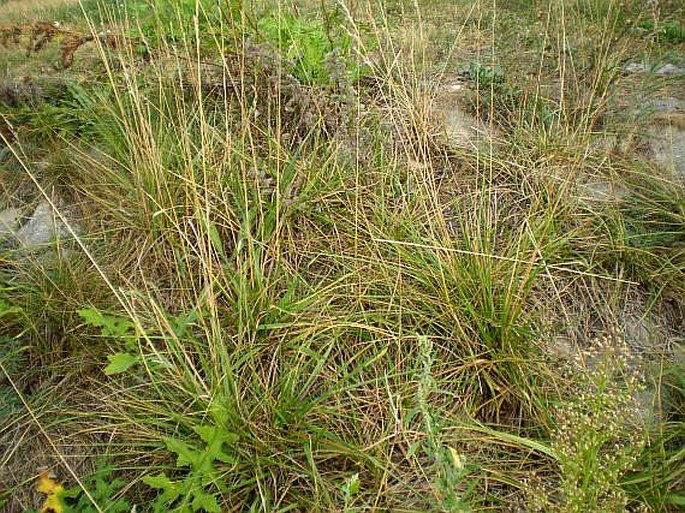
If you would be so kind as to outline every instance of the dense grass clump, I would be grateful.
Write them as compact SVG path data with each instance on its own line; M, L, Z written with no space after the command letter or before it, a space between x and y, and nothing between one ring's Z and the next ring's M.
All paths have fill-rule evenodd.
M683 378L680 339L685 279L683 186L635 145L618 151L604 140L625 133L630 122L612 111L623 78L619 66L636 51L659 52L678 38L647 38L637 29L659 14L633 2L521 2L506 8L478 2L450 2L453 18L441 20L427 2L255 4L248 2L137 2L84 4L85 19L67 10L76 30L119 34L115 45L93 36L66 73L78 74L59 94L8 106L0 160L1 192L9 205L51 204L63 229L44 248L23 247L17 236L0 246L0 410L3 448L0 505L14 512L49 504L57 511L291 511L675 511L683 502ZM450 138L449 114L437 110L461 90L451 107L467 125L467 137ZM29 486L38 477L38 494Z

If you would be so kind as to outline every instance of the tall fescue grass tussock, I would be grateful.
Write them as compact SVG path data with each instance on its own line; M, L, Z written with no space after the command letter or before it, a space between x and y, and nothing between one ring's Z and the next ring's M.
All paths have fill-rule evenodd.
M251 9L216 12L204 1L159 23L168 33L142 33L139 40L157 47L100 49L108 83L77 96L80 137L55 140L68 164L59 167L59 183L78 203L78 242L62 241L54 261L32 257L11 265L12 277L0 280L8 299L2 326L29 346L24 354L42 370L24 375L2 360L2 370L26 402L21 414L3 424L2 439L13 444L1 461L17 475L34 442L47 450L64 479L84 484L78 511L203 511L665 511L683 502L683 369L626 344L622 322L626 297L645 298L657 312L664 297L681 309L683 288L682 186L659 179L657 170L627 157L590 153L590 142L608 97L614 54L613 30L623 22L617 2L606 1L597 25L603 28L588 69L565 59L557 31L575 32L594 3L579 2L576 10L551 5L546 35L561 57L559 95L542 99L508 81L492 80L493 67L475 67L473 109L492 129L487 145L471 149L449 147L430 121L435 78L424 49L429 37L418 15L400 23L382 8L338 7L339 38L345 38L345 51L329 54L315 75L299 75L275 46L255 42ZM599 177L627 189L627 197L617 204L588 198L586 183ZM464 10L466 22L494 38L488 5ZM26 468L6 498L13 507L30 507L20 490L40 468ZM18 144L9 147L32 178L40 178ZM293 18L276 15L272 19L286 35ZM134 20L116 19L121 30L137 31ZM471 44L457 38L452 51ZM97 486L88 473L101 469Z

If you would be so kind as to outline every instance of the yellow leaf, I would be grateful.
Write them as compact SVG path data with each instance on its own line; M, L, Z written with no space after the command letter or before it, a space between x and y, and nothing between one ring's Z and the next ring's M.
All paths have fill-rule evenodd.
M55 480L55 476L52 472L45 470L40 474L36 483L36 487L37 491L47 496L46 499L40 510L41 513L63 513L65 509L65 505L63 499L64 488Z
M63 488L59 484L55 479L55 474L48 470L44 470L38 477L36 484L37 491L46 495L50 495L56 493L56 490Z
M59 493L48 495L43 505L40 510L40 513L64 513L65 509L65 505Z

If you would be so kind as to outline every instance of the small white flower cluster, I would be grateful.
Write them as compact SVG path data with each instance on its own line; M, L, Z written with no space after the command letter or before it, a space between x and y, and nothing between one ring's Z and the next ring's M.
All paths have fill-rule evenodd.
M539 486L530 492L531 500L540 507L535 511L557 511L565 513L579 513L589 511L625 511L629 499L620 485L621 476L633 469L647 441L645 426L640 422L641 414L637 398L645 389L645 381L640 360L625 341L618 330L614 330L592 340L588 348L572 357L564 363L564 374L568 384L568 395L553 412L555 427L551 435L551 445L559 467L558 488L553 494L549 486L541 491Z

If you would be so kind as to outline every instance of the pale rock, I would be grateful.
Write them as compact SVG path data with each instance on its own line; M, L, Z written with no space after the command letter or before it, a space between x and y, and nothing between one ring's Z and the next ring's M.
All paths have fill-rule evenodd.
M663 75L670 75L682 73L685 69L681 68L670 63L663 66L656 71L656 74Z
M20 244L25 247L38 245L47 243L59 236L67 233L66 228L60 221L47 201L41 201L36 208L28 222L16 231L15 235Z

